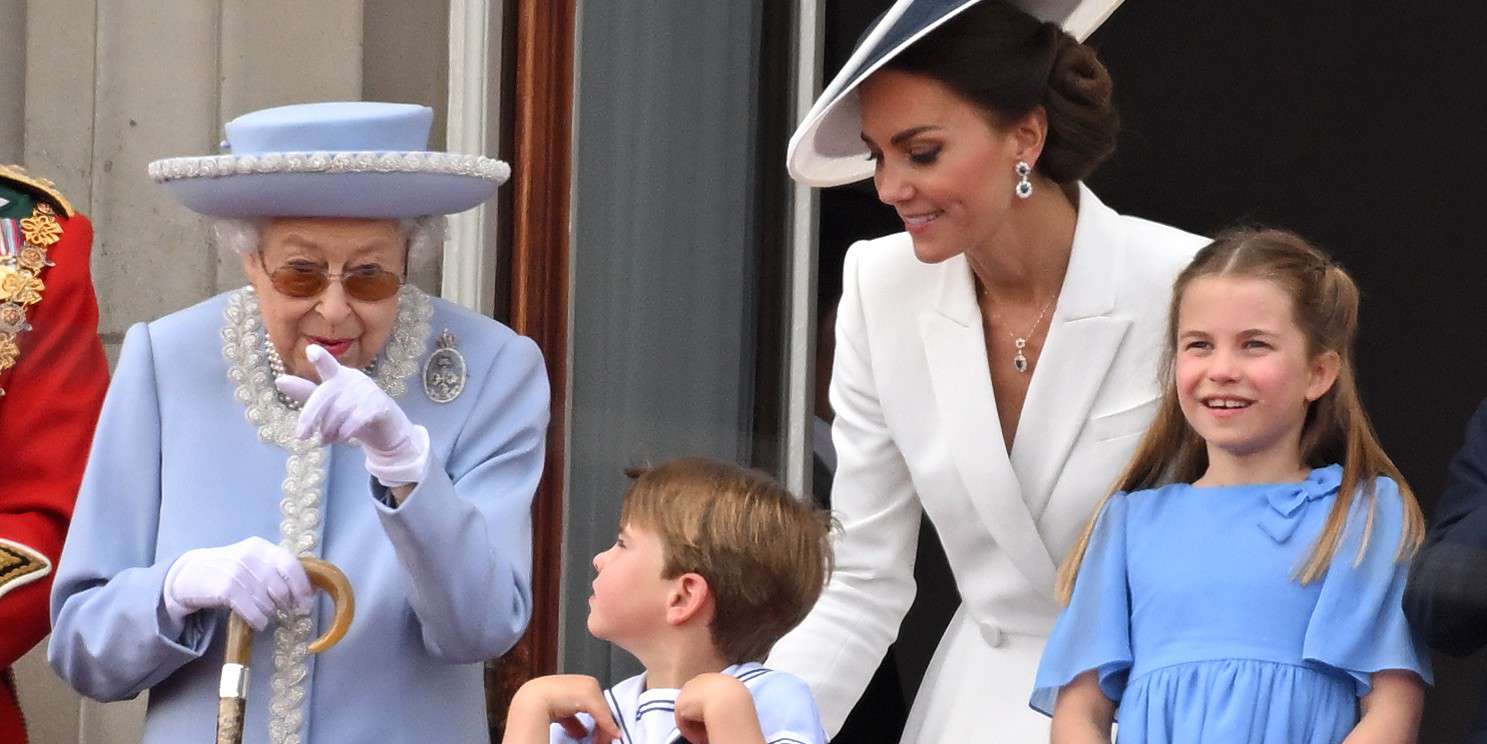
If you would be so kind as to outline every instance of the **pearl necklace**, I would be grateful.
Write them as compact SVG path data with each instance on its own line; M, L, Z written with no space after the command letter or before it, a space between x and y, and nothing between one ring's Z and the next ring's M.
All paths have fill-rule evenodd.
M265 353L273 379L287 374L287 368L275 346L265 331L263 338ZM297 411L301 409L303 403L276 389L276 398L283 405L292 410ZM379 360L375 358L362 368L363 373L375 379Z

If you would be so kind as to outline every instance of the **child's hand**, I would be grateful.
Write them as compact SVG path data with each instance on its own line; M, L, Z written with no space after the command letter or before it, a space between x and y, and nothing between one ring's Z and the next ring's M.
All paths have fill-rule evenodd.
M1061 688L1056 700L1051 725L1051 743L1056 744L1109 744L1116 705L1105 696L1099 685L1097 671L1091 670L1083 673Z
M736 742L763 743L763 738L752 696L743 683L731 676L719 673L706 673L692 678L681 689L675 702L675 715L678 729L688 741L698 744L732 744Z
M552 723L558 723L572 738L581 739L590 734L578 718L579 713L587 714L593 718L595 725L592 741L596 744L607 744L620 739L620 731L612 716L597 679L583 675L551 675L533 679L524 684L514 697L508 715L505 744L526 744L533 741L548 742L547 727ZM540 732L541 739L534 738Z

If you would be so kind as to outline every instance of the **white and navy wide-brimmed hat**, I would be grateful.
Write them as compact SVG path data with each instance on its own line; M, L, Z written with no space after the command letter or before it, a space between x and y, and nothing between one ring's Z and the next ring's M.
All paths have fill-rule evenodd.
M868 150L861 138L860 109L857 98L857 86L911 44L981 0L897 0L862 40L838 75L827 85L791 138L786 163L791 175L797 182L816 187L836 186L872 177L874 164L867 160ZM1071 35L1083 42L1121 4L1122 0L1009 0L1011 4L1044 21L1057 22Z
M464 211L485 202L510 175L509 165L493 158L428 151L427 146L434 111L422 105L372 102L326 102L283 106L251 112L226 123L222 155L170 158L151 162L148 174L191 210L214 217L317 217L404 218Z

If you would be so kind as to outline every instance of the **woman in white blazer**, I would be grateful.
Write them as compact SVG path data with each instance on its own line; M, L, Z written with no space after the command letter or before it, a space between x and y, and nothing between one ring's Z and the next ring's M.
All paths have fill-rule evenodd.
M1158 403L1157 372L1171 281L1206 239L1111 211L1080 181L1113 151L1116 122L1108 74L1089 48L1079 43L1120 1L1020 0L1021 11L998 0L900 0L878 22L813 108L792 140L789 165L796 180L824 187L873 176L880 197L904 218L906 232L855 245L847 255L830 392L838 463L832 503L841 522L834 577L809 618L776 645L768 663L809 681L829 732L839 728L893 639L914 596L913 563L921 514L933 520L963 598L920 686L903 737L904 742L1047 741L1048 720L1026 707L1037 663L1059 608L1054 595L1055 568L1131 453Z

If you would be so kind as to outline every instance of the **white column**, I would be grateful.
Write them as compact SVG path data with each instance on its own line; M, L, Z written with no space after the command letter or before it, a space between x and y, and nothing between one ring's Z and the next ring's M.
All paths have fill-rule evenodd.
M790 259L786 363L788 370L784 468L785 482L791 491L809 500L812 489L811 437L814 409L816 307L815 301L818 212L818 196L813 188L796 183L793 187L789 213L790 226L788 248ZM824 0L797 0L795 55L791 83L793 94L791 120L798 122L810 108L821 86Z
M447 146L450 153L493 154L500 140L498 91L502 77L500 47L503 0L451 0L449 30L449 89ZM496 209L494 201L450 218L450 229L443 264L442 294L444 298L488 316L493 315L496 281Z

